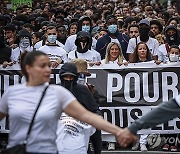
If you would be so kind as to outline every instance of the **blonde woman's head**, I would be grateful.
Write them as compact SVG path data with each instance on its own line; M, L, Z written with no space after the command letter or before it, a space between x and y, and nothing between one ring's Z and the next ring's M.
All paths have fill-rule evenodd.
M123 53L122 55L122 50L120 44L115 42L110 42L112 43L109 43L106 50L105 63L108 64L110 60L111 61L114 61L118 59L118 62L123 62L124 58Z

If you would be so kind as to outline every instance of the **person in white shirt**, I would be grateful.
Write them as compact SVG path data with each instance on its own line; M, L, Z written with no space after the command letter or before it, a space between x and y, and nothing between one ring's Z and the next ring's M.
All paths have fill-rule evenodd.
M75 43L76 47L77 45L77 50L72 50L74 51L69 52L68 57L69 60L76 59L83 59L87 61L88 62L92 62L96 63L101 61L101 59L100 54L96 51L89 48L91 48L92 40L92 39L89 33L82 31L81 31L77 33L77 37Z
M34 49L39 50L39 48L47 44L48 42L47 38L48 40L47 35L45 35L42 37L43 39L39 41L36 43L35 42ZM56 39L56 43L59 47L64 48L64 45L60 42L57 40ZM52 25L48 25L46 28L45 34L47 31L48 27L52 27Z
M166 62L170 61L169 60L168 56L169 57L170 48L172 45L176 45L180 47L180 38L179 33L177 29L174 25L169 25L171 26L167 26L165 29L165 35L166 39L165 43L159 46L159 52L158 59L161 61Z
M13 63L17 63L15 62L19 63L20 61L21 54L24 52L31 52L33 50L31 36L29 32L25 29L21 29L23 30L20 30L18 34L17 41L18 47L12 50L11 56L11 60Z
M40 50L38 49L47 43L49 42L45 39L46 40L42 40L38 42L34 45L34 47L36 50ZM64 48L64 45L60 42L57 40L56 39L56 43L59 47Z
M172 45L170 48L169 57L169 61L172 62L176 62L180 61L180 47L176 45Z
M57 133L57 137L56 144L57 142L58 152L61 154L87 154L88 148L89 139L91 135L95 132L95 128L88 124L75 119L71 117L64 113L63 113L60 119L59 118ZM87 86L77 83L77 82L79 75L76 65L73 63L66 63L61 67L59 75L61 82L61 86L65 87L67 89L72 92L72 93L81 104L88 110L95 113L98 109L98 106L94 100L94 99L91 93L87 87Z
M150 27L150 22L146 19L142 19L139 24L139 34L141 35L136 38L131 38L129 41L127 51L126 51L129 55L129 61L132 62L133 60L133 54L134 50L139 42L145 42L147 45L152 55L154 60L157 60L158 59L159 45L158 41L156 39L149 37Z
M106 51L105 60L104 58L101 62L101 64L118 64L120 66L124 64L124 65L128 65L128 63L125 59L123 55L121 47L119 43L115 42L110 42L112 43L109 43L106 49ZM108 142L108 150L115 150L115 143L113 142Z
M55 68L60 64L67 62L67 57L66 52L63 48L59 47L56 43L57 36L57 32L56 27L52 26L51 26L47 28L46 34L47 40L47 44L39 48L39 50L47 54L48 54L49 57L52 64L52 67Z
M25 54L22 55L21 64L21 68L22 72L25 76L27 82L23 84L20 84L12 86L4 93L0 101L0 121L7 115L9 115L9 119L10 131L9 135L8 148L11 148L17 145L21 144L25 141L28 128L31 120L43 91L47 85L50 80L51 70L50 68L51 64L48 55L42 52L38 51L32 51L25 55ZM75 98L69 91L62 87L58 85L49 85L45 95L40 106L33 124L30 135L27 141L26 147L26 151L28 154L32 153L36 153L47 154L45 153L53 154L57 154L57 149L55 141L56 139L57 122L63 111L70 116L83 122L85 122L97 128L98 129L106 131L115 135L119 143L121 141L117 138L120 136L122 129L104 120L96 114L92 113L84 108Z
M105 59L104 59L100 62L103 64L116 64L120 65L124 64L127 65L128 63L125 59L123 55L122 50L120 44L115 42L112 42L108 44L106 51Z
M77 29L77 32L81 31L85 31L86 32L91 33L92 23L90 18L86 16L83 16L79 19ZM64 47L65 50L68 54L71 51L78 49L77 48L76 44L75 46L75 42L77 35L78 34L74 34L74 35L69 36L66 41ZM92 42L91 49L95 49L94 50L96 49L96 44L97 40L94 38L92 38Z

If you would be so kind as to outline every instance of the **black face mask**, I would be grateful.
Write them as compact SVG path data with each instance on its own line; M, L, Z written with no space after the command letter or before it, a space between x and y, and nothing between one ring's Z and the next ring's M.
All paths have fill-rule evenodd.
M89 47L89 41L78 41L77 47L77 51L80 53L84 53L88 51Z
M139 29L140 36L140 40L144 42L147 42L149 38L149 36L150 28L146 28L144 27Z
M170 46L173 45L178 45L177 41L178 43L177 38L176 32L175 34L171 35L166 35L166 38L167 42Z
M62 80L61 85L67 89L72 92L73 87L74 83L75 85L74 80Z

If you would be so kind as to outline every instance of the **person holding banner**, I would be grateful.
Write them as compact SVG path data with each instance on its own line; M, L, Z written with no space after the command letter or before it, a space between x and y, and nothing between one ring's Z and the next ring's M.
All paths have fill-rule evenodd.
M121 146L126 147L128 146L134 138L138 131L138 130L152 128L159 124L164 123L177 117L179 117L180 113L180 93L179 95L174 98L173 98L166 102L161 103L159 106L137 120L131 125L123 130L123 133L120 134L119 141ZM128 140L128 138L131 138L132 140Z
M28 130L31 120L42 94L42 93L47 86L49 81L50 81L51 71L50 67L51 65L48 55L42 52L38 51L34 51L22 54L21 61L21 68L27 82L23 84L18 84L10 87L3 95L0 101L0 121L7 115L9 115L9 121L10 129L8 146L6 147L10 148L20 144L23 144L26 139L27 130ZM57 149L55 141L56 137L57 122L63 111L70 116L83 122L85 122L101 130L101 129L114 135L115 135L117 140L120 141L119 137L121 133L122 129L104 120L99 116L85 109L75 98L69 91L62 87L58 85L49 85L45 95L40 106L36 116L28 139L26 145L26 150L28 154L35 154L39 153L44 154L57 154ZM131 136L127 139L132 141Z
M152 60L151 56L152 57L149 49L147 45L145 45L147 44L143 42L139 42L136 47L133 54L134 57L132 62L134 63L145 62L151 61Z
M123 55L122 50L120 44L115 42L112 42L108 44L106 51L105 59L104 59L100 62L103 64L118 64L120 67L122 64L127 65L128 65L128 63L125 59Z

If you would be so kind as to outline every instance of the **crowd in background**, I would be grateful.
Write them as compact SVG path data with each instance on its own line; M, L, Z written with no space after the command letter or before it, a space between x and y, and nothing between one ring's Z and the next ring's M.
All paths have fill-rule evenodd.
M178 0L165 1L162 5L158 0L117 0L116 2L108 0L70 0L64 1L54 0L48 1L34 0L32 8L26 5L19 7L14 11L11 9L7 9L6 5L2 0L0 4L0 63L4 69L5 68L20 62L20 57L23 52L30 52L34 50L38 50L44 52L49 55L52 68L55 68L62 64L74 59L85 59L90 66L96 65L99 66L106 64L128 65L129 63L150 62L157 63L155 64L174 62L180 61L180 12L178 12ZM114 144L109 143L109 149L114 149ZM171 148L167 145L164 148L164 150ZM173 144L171 151L176 150ZM141 148L147 148L142 146Z

